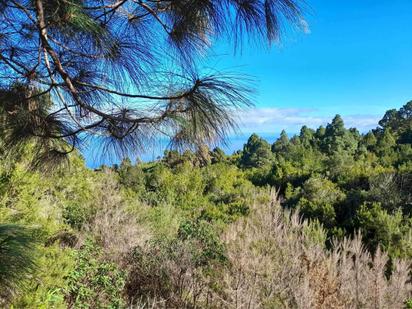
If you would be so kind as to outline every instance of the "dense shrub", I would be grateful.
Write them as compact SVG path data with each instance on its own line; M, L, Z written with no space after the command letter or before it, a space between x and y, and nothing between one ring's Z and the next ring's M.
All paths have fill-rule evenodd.
M80 248L76 254L75 261L75 266L73 270L68 276L68 285L66 295L66 300L69 307L80 308L123 308L123 300L122 295L125 282L125 272L117 265L104 259L101 248L91 241L86 241L84 245Z

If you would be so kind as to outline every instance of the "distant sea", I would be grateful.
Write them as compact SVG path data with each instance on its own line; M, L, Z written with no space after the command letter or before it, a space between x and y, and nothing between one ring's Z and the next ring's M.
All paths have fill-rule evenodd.
M122 158L110 153L102 155L101 148L97 143L90 142L88 147L85 147L81 152L86 162L86 165L90 168L96 168L104 165L111 166L114 164L119 164L122 160ZM159 139L155 145L148 145L147 149L143 150L137 154L130 154L129 157L134 164L138 160L145 162L154 161L163 156L164 151L167 149L169 144L167 140L163 139ZM226 154L230 155L239 150L242 150L244 145L251 134L243 134L229 137L226 141L226 145L218 145ZM271 144L277 139L280 133L271 134L265 133L260 134L256 133L261 137L268 141Z

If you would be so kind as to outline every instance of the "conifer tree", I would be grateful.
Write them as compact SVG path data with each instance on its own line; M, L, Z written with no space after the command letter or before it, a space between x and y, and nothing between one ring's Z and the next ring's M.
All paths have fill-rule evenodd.
M277 152L282 152L286 151L287 147L289 144L289 138L285 130L282 130L280 135L279 137L272 146L272 152L276 153Z
M245 167L259 167L264 165L270 162L272 155L270 146L268 142L257 135L253 133L249 138L243 149L242 155L240 159L240 164Z
M0 2L0 105L6 116L1 126L7 149L16 144L17 139L36 139L43 147L42 159L63 155L80 146L84 137L93 135L107 146L103 149L124 152L146 148L147 142L162 134L172 139L175 144L191 144L195 142L211 142L225 137L228 131L236 127L233 110L251 104L251 89L247 79L233 74L218 72L203 75L196 64L215 40L222 38L232 41L237 48L247 36L259 43L279 41L282 24L286 20L297 25L302 24L301 8L297 0L156 0L50 0L12 0Z

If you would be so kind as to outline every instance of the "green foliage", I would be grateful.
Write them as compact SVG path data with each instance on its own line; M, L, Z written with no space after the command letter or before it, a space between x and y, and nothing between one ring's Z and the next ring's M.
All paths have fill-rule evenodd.
M116 264L104 260L101 248L91 241L87 240L83 247L77 253L75 259L75 266L73 270L68 276L68 285L66 295L70 307L81 308L123 308L122 290L125 284L125 273Z
M144 188L144 174L142 168L140 168L140 165L133 166L130 159L124 159L121 163L119 169L118 168L119 180L120 184L127 188L137 192L141 192Z
M400 228L402 225L402 214L399 210L392 215L390 215L387 211L383 209L379 203L371 203L373 204L364 203L358 211L357 216L358 223L369 243L376 248L379 244L387 250L393 239L400 239Z
M259 137L255 134L252 134L249 138L243 149L242 156L240 159L240 164L245 167L260 167L265 165L269 163L272 157L270 145L263 139Z
M330 228L336 225L336 213L334 207L343 201L345 197L344 193L340 191L336 184L327 179L319 178L310 178L303 184L301 196L297 204L300 210L303 215L313 219L318 219L325 227Z
M224 252L224 247L220 240L215 228L213 225L203 220L200 220L195 222L189 221L183 222L180 227L178 233L178 238L183 241L188 242L190 248L193 261L195 266L203 266L215 261L224 262L226 259Z
M37 253L38 257L35 262L36 264L36 271L32 273L31 280L26 285L23 291L13 301L14 308L66 308L67 304L65 300L65 291L67 288L67 283L66 278L73 269L74 263L74 250L69 248L62 248L56 245L44 247L38 248Z
M0 305L2 299L8 300L23 284L27 282L28 276L34 272L35 264L35 240L31 230L18 225L4 224L0 224L0 286L2 287L0 293Z
M195 219L201 216L205 219L211 221L230 222L239 217L247 214L253 185L247 180L243 172L235 166L227 163L219 163L209 164L201 168L194 168L193 161L180 159L178 161L170 160L172 152L166 152L167 158L165 163L147 164L132 166L128 168L130 173L136 175L134 170L138 169L141 185L137 187L129 186L120 180L124 187L132 190L135 197L156 208L151 212L159 214L164 210L171 206L175 208L175 212L181 211L184 215ZM181 157L178 153L173 153L174 158ZM180 163L170 166L171 162L178 162ZM120 177L122 172L122 166L118 172ZM191 158L187 152L185 158Z
M242 150L228 157L219 147L211 151L203 144L189 152L167 151L162 159L154 162L134 164L127 158L120 165L92 171L85 168L83 160L74 152L70 157L70 165L47 174L28 168L34 147L29 143L24 146L20 156L13 159L0 159L0 223L0 242L8 233L3 227L15 231L16 241L5 252L0 243L0 282L8 287L1 297L16 308L119 308L128 306L131 299L166 298L165 306L181 308L196 303L199 291L207 286L211 293L222 293L223 278L220 273L229 270L238 251L228 248L233 227L259 214L259 205L268 205L274 200L265 188L271 186L277 189L283 206L311 221L302 225L305 243L324 249L332 247L333 239L352 236L361 231L365 247L372 251L381 247L391 258L412 258L412 148L408 139L410 119L407 105L402 111L389 112L376 130L361 135L356 129L346 129L341 117L337 116L326 127L315 130L303 126L299 134L289 138L285 130L272 146L254 133ZM265 237L252 248L266 252L267 243ZM297 220L297 216L284 216L283 220L292 220ZM260 217L265 222L276 218ZM244 242L253 241L243 234Z
M361 142L362 144L366 146L368 150L373 150L377 143L377 140L375 134L371 131L364 136Z
M229 266L225 246L221 239L220 234L212 223L201 220L192 221L187 219L181 222L177 235L170 237L156 237L135 248L130 259L130 271L125 290L130 299L155 299L159 298L164 299L164 305L168 308L196 307L197 296L204 292L208 283L212 289L217 289L219 283L214 283L216 279L221 277L219 270Z
M411 170L412 148L409 138L411 123L411 101L399 110L389 110L379 123L380 127L362 135L354 128L346 129L341 116L337 115L325 128L321 126L315 131L303 125L299 134L289 139L286 132L282 131L280 136L272 146L273 155L263 164L256 164L266 148L258 136L252 135L240 155L239 165L245 172L247 177L254 185L261 186L271 185L277 187L284 198L283 207L298 208L304 217L318 221L326 228L329 239L353 234L359 229L368 234L363 238L366 244L372 251L381 245L392 257L409 255L409 236L400 237L394 229L397 225L404 235L409 235L411 215L412 195L410 191L412 184ZM245 164L245 160L251 158L254 164ZM376 205L368 208L364 205Z
M94 209L95 199L92 194L98 193L94 188L94 184L100 176L85 168L83 160L74 154L71 158L70 168L62 168L46 175L38 171L32 171L28 168L30 161L30 147L27 147L25 156L21 157L16 161L0 161L0 173L1 177L0 190L0 221L5 222L9 225L25 227L31 239L35 240L36 245L27 249L28 260L19 268L23 274L28 268L32 268L30 274L30 280L20 280L12 304L17 308L67 308L64 295L64 291L67 286L65 278L71 270L73 264L72 249L68 248L74 245L77 237L71 230L76 229L83 229ZM17 277L20 273L16 271L12 274ZM6 262L0 264L8 267ZM33 268L31 263L36 263ZM13 259L7 259L12 263Z
M285 130L282 130L282 131L279 138L277 140L272 146L271 148L272 152L276 153L277 152L286 152L289 144L289 138Z
M224 152L221 148L217 147L215 148L214 148L211 154L211 162L212 164L221 163L225 162L227 158Z

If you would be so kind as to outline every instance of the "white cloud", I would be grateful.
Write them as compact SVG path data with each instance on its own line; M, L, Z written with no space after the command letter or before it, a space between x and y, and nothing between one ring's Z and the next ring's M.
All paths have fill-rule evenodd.
M304 19L300 19L300 26L302 30L305 34L310 34L311 32L311 30L308 22Z
M316 114L314 109L284 108L257 108L253 109L239 111L238 116L240 120L240 127L242 132L247 133L251 132L264 133L277 133L284 129L289 133L293 133L298 132L303 125L313 128L317 128L321 125L325 125L331 121L334 115L326 116L320 116ZM376 115L342 115L346 127L357 127L361 132L365 132L377 126L380 117Z

